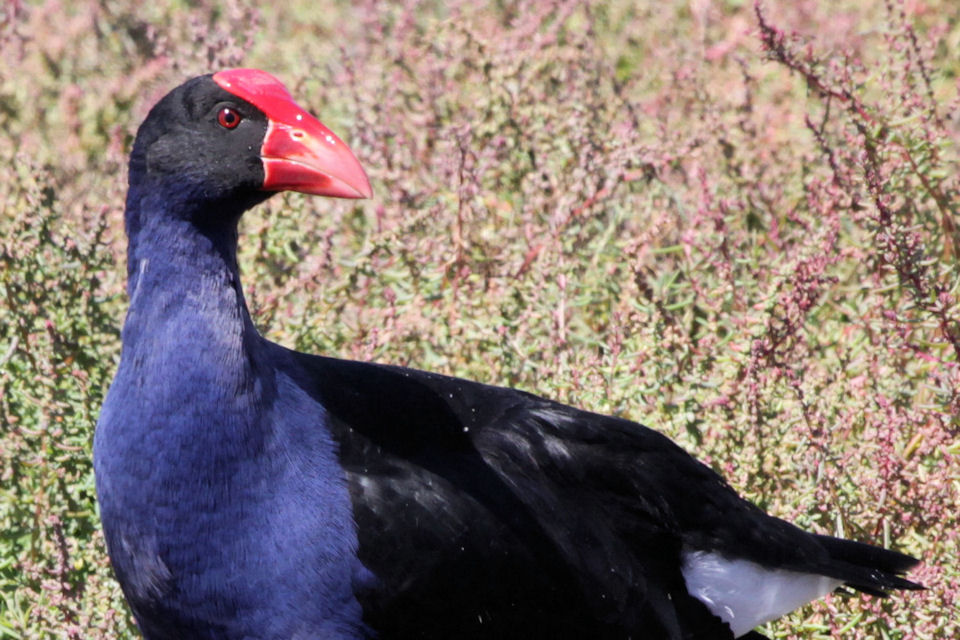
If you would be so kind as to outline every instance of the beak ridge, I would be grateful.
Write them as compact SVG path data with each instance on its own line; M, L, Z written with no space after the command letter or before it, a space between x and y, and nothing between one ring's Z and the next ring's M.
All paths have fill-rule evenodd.
M261 150L265 174L263 189L277 191L292 190L310 194L344 198L369 198L373 194L370 182L359 162L348 146L320 122L305 112L302 119L292 124L271 119Z

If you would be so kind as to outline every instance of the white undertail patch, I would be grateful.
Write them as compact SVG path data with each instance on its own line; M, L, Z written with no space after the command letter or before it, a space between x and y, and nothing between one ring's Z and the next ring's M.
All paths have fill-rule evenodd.
M819 575L767 568L747 560L726 558L717 553L684 550L682 572L689 593L705 604L711 612L729 624L736 639L759 625L782 616L829 593L841 585L842 581Z

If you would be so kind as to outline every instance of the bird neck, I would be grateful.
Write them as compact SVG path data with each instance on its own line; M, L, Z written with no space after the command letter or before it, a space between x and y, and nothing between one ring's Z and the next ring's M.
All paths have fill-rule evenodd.
M250 317L241 288L237 258L237 220L240 213L208 211L202 217L192 214L171 215L148 197L140 200L128 199L127 226L129 238L128 259L128 290L130 305L123 332L124 349L137 357L125 359L158 372L184 366L193 370L216 369L216 375L233 379L243 385L241 378L249 377L250 355L260 339ZM198 219L219 221L209 225L197 224Z
M210 202L197 195L190 185L169 185L164 181L143 179L142 184L131 184L126 203L125 222L128 239L128 293L132 294L136 287L143 261L163 256L172 268L182 267L186 271L201 269L221 271L225 268L236 274L238 270L236 258L237 246L237 225L240 217L247 206L238 202Z

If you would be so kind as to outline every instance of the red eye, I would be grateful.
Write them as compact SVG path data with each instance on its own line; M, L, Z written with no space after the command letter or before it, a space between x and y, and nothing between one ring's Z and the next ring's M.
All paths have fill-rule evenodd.
M227 129L233 129L238 126L242 119L241 115L234 110L228 107L224 107L218 112L217 119L218 123L223 127Z

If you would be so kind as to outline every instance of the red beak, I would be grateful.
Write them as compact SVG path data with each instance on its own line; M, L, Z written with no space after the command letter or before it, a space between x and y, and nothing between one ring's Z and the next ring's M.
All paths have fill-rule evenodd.
M361 165L347 145L318 120L296 104L290 94L280 81L270 74L256 69L234 69L215 73L212 79L225 90L249 102L261 110L268 118L268 128L260 151L265 173L262 189L274 191L291 190L311 194L343 198L369 198L372 194L370 183Z

